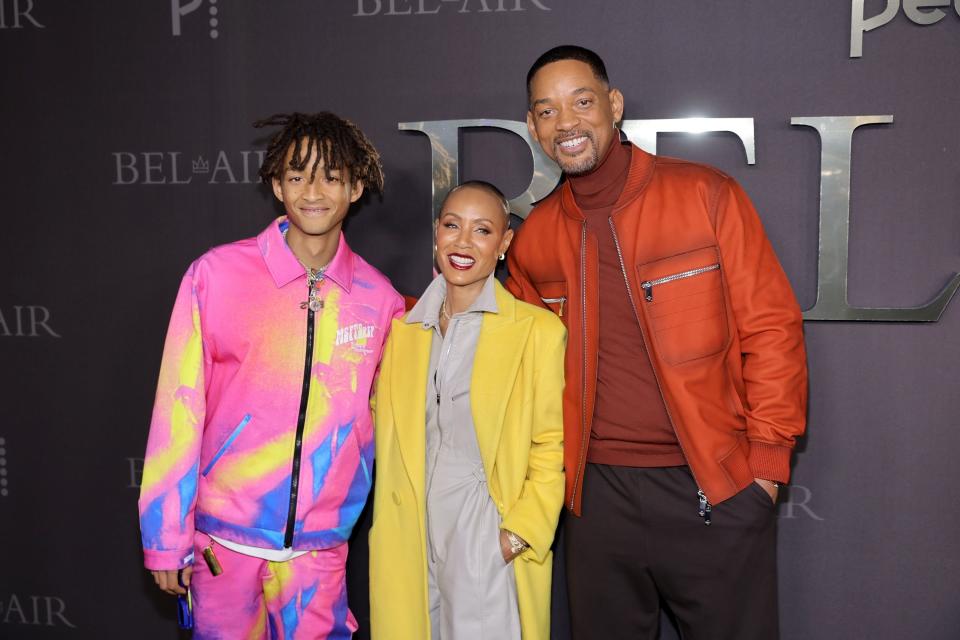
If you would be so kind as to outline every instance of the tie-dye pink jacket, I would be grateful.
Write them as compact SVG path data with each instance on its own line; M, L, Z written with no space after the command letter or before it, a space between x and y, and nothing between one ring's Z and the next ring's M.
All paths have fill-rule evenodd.
M306 308L309 287L304 269L286 245L282 232L288 222L281 216L258 236L212 249L192 264L180 285L166 339L146 455L139 505L146 568L155 570L180 568L191 561L194 529L248 545L276 549L312 550L337 545L347 539L369 493L373 445L369 396L391 320L403 312L403 302L387 278L350 250L342 236L336 255L317 287L324 306L315 313Z

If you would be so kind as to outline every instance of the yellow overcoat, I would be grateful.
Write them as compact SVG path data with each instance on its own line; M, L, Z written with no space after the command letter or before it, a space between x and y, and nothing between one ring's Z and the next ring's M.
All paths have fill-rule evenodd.
M549 634L552 554L550 550L563 500L562 417L563 364L566 332L560 320L548 311L517 300L497 282L494 290L499 313L484 313L472 373L471 406L488 487L502 518L502 527L516 533L531 545L514 562L523 640L548 640ZM424 329L422 325L394 319L381 367L375 402L376 471L370 549L371 630L373 640L428 640L430 636L425 520L425 413L426 389L433 329Z

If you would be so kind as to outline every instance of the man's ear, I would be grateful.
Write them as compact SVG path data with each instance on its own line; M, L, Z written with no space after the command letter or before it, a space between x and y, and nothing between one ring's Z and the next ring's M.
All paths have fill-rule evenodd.
M531 139L539 143L539 138L537 135L532 111L528 110L526 117L526 121L528 129Z
M272 177L271 181L273 192L275 196L279 201L283 202L283 196L281 179L276 177Z
M364 186L362 181L358 180L353 183L351 190L350 198L350 202L353 203L357 201L362 195L364 191Z
M614 118L614 123L618 125L622 120L624 109L624 98L621 92L617 89L611 89L609 92L609 98Z

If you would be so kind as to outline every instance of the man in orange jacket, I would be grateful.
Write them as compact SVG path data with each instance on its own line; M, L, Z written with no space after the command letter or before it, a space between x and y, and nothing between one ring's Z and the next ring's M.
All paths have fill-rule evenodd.
M520 299L546 306L561 316L568 330L564 408L567 524L565 534L568 590L574 639L656 638L661 600L673 611L685 639L768 639L778 637L775 506L779 484L789 481L791 449L805 428L807 382L801 315L790 286L746 194L732 178L707 166L651 155L619 137L625 98L610 86L603 61L592 50L562 45L542 54L527 75L529 132L564 172L565 182L534 208L517 235L510 253L508 288Z

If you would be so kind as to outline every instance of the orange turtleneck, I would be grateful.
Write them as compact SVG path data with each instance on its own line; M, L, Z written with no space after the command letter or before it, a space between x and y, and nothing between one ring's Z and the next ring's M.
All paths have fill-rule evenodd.
M568 178L576 203L585 216L588 232L596 238L599 250L599 343L596 399L587 460L594 463L636 467L683 466L686 462L669 420L628 294L610 223L612 210L626 182L630 167L632 146L614 142L598 166L591 173Z

